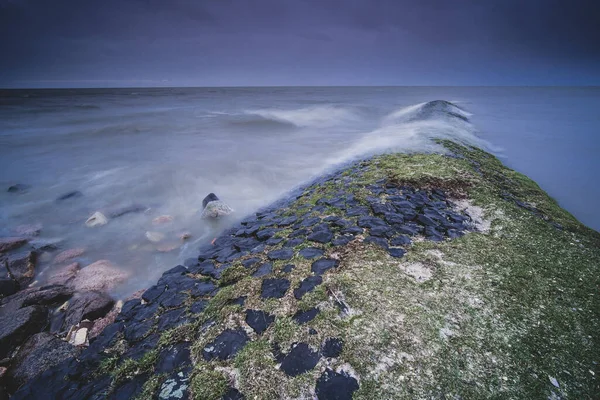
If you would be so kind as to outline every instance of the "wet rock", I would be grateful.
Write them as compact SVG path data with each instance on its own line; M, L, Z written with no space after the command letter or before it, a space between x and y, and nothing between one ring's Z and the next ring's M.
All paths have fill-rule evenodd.
M293 344L291 351L283 357L280 368L287 376L296 376L311 370L316 366L320 358L318 351L312 351L306 343Z
M42 224L37 223L39 224L34 224L20 225L14 228L14 231L17 235L22 236L30 237L37 236L39 235L42 229Z
M399 258L403 257L406 252L406 251L400 248L390 248L389 247L388 252L392 257Z
M31 187L30 185L18 183L8 187L7 192L12 193L24 193L28 191Z
M306 311L299 311L294 314L292 318L296 323L301 324L307 323L314 319L318 314L320 310L316 308L312 308Z
M341 339L337 338L328 338L325 342L322 347L322 356L327 357L333 358L337 357L341 354L343 347L343 343Z
M411 241L409 237L405 235L401 235L391 239L389 242L391 246L400 246L407 245L411 244Z
M141 304L133 310L133 315L132 320L139 322L154 317L159 307L158 301L153 303Z
M150 303L157 299L164 292L166 288L164 285L155 285L146 290L142 295L142 299L147 302Z
M274 250L268 253L267 256L270 260L288 260L292 258L294 254L293 250L289 248L281 248L283 249Z
M358 219L357 224L359 227L368 228L373 228L379 226L387 226L387 224L381 219L377 217L372 217L368 216L366 217L362 217Z
M85 319L92 321L105 316L112 308L114 301L107 293L92 291L90 292L84 292L76 293L71 300L67 309L65 319L65 325L67 328L71 326L76 325L81 321Z
M20 247L27 243L28 239L24 237L3 237L5 238L0 238L0 253L6 252Z
M282 242L285 239L278 237L273 237L269 239L264 243L271 246L274 246Z
M48 314L47 309L41 306L29 306L4 315L0 316L0 359L5 358L14 348L22 343L30 336L41 331L48 323L47 318Z
M209 281L199 281L190 291L190 295L193 297L197 297L212 296L218 292L218 288L213 282Z
M351 400L354 392L359 389L359 385L356 379L350 376L346 372L337 373L328 368L320 377L317 381L315 391L318 400Z
M295 247L305 242L303 238L294 238L287 241L283 244L283 247Z
M79 267L79 263L75 262L60 268L54 271L51 276L46 283L48 285L59 285L70 286L78 273L80 269Z
M214 262L210 261L205 261L189 268L189 272L196 274L199 274L211 277L215 279L220 279L223 272L225 268L217 268Z
M144 383L147 381L148 377L147 375L138 375L131 379L127 381L113 391L110 396L106 397L107 399L112 400L130 400L136 398L142 392Z
M314 273L318 275L322 275L324 273L329 269L337 267L339 263L338 261L333 259L322 258L312 263L311 267L311 271Z
M307 259L311 259L315 258L320 257L324 254L324 250L314 247L309 247L307 248L302 249L299 251L299 255Z
M190 308L190 312L193 314L198 314L205 310L208 304L208 301L204 300L199 300L191 305Z
M278 225L281 226L288 226L293 224L297 222L298 218L294 216L290 216L279 221Z
M148 207L142 205L136 204L118 208L107 211L108 216L111 218L117 218L127 214L136 213L140 213L145 211L148 210Z
M251 237L243 239L239 239L233 244L235 248L239 251L249 251L253 249L257 246L260 245L260 241L252 237ZM270 230L269 233L271 232Z
M278 232L281 230L274 228L267 228L261 230L256 233L256 237L260 240L262 241L266 240L270 238Z
M183 343L179 343L172 346L161 351L158 357L155 367L155 373L169 373L180 368L191 365L190 354L190 343L185 342Z
M252 310L248 309L250 310L246 310L246 315L245 320L248 325L259 335L263 333L275 320L275 316L269 314L263 311L259 310Z
M20 348L14 357L10 371L10 375L13 385L18 386L31 379L42 372L57 365L66 360L77 355L80 351L75 347L49 333L42 332L31 336Z
M108 260L99 260L81 269L73 281L72 285L76 291L110 291L129 277L129 274L121 270L115 266Z
M319 230L315 232L314 232L307 237L308 240L311 241L319 243L329 243L333 238L333 233L327 229L328 230Z
M79 191L71 191L60 196L55 200L58 202L59 202L71 199L79 198L83 196L83 194Z
M0 315L7 315L15 311L20 308L32 305L49 305L63 302L71 297L73 293L72 289L65 286L57 285L50 285L52 286L35 287L26 289L7 297L2 300L2 308L0 308Z
M224 331L216 337L214 341L208 344L202 351L203 358L208 361L215 359L224 360L232 358L238 351L242 349L249 340L248 336L244 330L240 328L236 329L237 330L229 329Z
M0 298L4 297L9 296L15 293L20 289L18 283L11 278L5 264L0 261Z
M158 395L158 400L177 400L186 399L190 398L189 391L189 377L187 371L180 371L173 374L166 379L162 384L159 390Z
M102 213L98 211L97 211L88 218L85 223L86 226L91 227L101 226L107 224L108 220L106 216Z
M404 234L413 236L418 234L419 233L419 229L414 225L410 224L405 224L403 225L396 226L397 233L398 232Z
M141 339L146 336L151 329L154 323L154 320L147 320L142 322L130 322L127 326L124 331L124 335L125 339L129 342L134 342Z
M224 217L231 214L235 211L222 201L217 199L217 200L208 201L203 207L203 210L201 214L201 219L214 219ZM208 196L206 197L203 202L207 200Z
M314 288L322 283L322 278L319 274L314 276L311 276L303 280L298 288L294 290L294 297L299 300L307 293L315 289Z
M73 258L79 257L85 253L85 249L83 248L76 248L72 249L69 249L62 252L56 255L53 262L56 264L61 264Z
M302 221L299 225L300 226L305 228L310 227L316 224L321 221L321 219L317 217L311 217L313 218L309 218Z
M166 308L178 307L183 304L188 297L186 293L181 292L171 293L171 291L167 291L160 297L160 305Z
M37 238L30 240L29 244L33 250L37 252L42 251L46 251L50 252L58 249L60 245L64 240L59 238L49 239L42 239Z
M261 298L282 298L290 287L290 281L286 279L264 279L261 286Z
M23 288L30 284L33 280L35 273L35 261L36 257L34 252L26 252L8 257L7 262L7 268L14 280L18 282L20 287Z
M265 263L260 266L252 275L254 277L262 277L267 275L271 273L274 266L270 263Z
M291 264L287 264L282 268L282 272L285 273L290 273L295 267L295 265Z

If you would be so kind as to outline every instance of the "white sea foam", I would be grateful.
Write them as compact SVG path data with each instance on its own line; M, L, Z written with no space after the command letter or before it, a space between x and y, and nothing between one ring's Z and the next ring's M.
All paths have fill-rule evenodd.
M328 127L344 123L350 122L358 118L350 109L327 105L325 106L317 106L294 109L277 109L271 108L267 109L247 110L246 114L251 115L255 115L265 119L293 125L297 127Z

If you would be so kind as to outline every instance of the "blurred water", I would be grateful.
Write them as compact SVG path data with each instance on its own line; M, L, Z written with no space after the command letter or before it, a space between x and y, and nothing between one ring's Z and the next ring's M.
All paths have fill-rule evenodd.
M594 210L600 196L596 175L600 168L598 135L600 96L599 88L406 88L399 87L299 88L197 88L48 90L0 91L0 189L0 234L9 234L12 227L25 223L43 223L42 237L64 237L67 247L85 247L87 260L107 259L133 272L133 278L116 293L125 294L153 283L163 271L194 255L198 246L212 237L198 216L203 196L213 191L234 208L240 217L282 196L293 187L349 159L392 149L406 151L436 149L430 139L436 137L454 138L489 148L510 166L530 176L578 218L593 228L600 229L600 215ZM148 213L126 215L98 228L86 228L83 221L96 210L125 206L136 203L152 208ZM456 118L424 115L421 103L438 99L453 101L468 112L473 125ZM161 231L167 235L166 243L181 244L176 234L190 230L194 239L175 251L161 254L145 237L145 231ZM6 188L15 182L31 185L29 192L19 195L7 193ZM82 192L84 196L57 204L55 198L74 189ZM173 223L154 227L152 219L165 213L175 218Z

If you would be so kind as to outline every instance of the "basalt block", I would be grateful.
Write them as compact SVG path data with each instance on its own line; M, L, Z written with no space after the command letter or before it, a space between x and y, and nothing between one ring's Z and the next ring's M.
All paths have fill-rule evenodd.
M236 329L237 330L229 329L224 331L216 337L214 341L208 344L202 351L203 358L208 361L215 359L224 360L232 358L238 351L242 349L249 340L248 336L244 330L240 328Z

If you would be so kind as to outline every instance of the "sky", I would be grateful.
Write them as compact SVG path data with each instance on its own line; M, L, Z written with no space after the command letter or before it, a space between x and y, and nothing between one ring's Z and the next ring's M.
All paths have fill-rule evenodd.
M145 86L272 86L305 85L600 85L600 0L226 0L0 0L0 87L122 87Z

